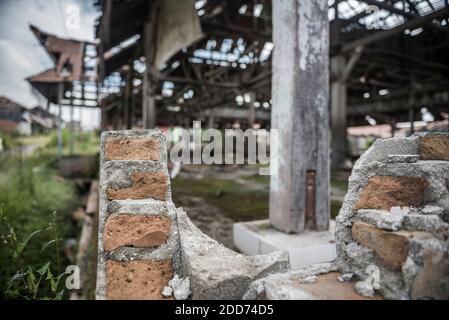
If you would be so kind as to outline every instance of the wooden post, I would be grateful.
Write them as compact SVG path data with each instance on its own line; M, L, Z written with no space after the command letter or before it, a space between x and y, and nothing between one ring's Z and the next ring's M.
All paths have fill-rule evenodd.
M329 93L328 83L329 73L329 37L328 0L274 0L273 5L273 38L274 44L272 90L273 105L271 119L271 128L278 130L278 141L277 164L273 168L270 186L270 210L269 215L271 224L284 232L301 232L306 229L321 230L328 230L330 217L329 168L329 113L328 109ZM306 223L306 210L310 216L308 220L314 223Z

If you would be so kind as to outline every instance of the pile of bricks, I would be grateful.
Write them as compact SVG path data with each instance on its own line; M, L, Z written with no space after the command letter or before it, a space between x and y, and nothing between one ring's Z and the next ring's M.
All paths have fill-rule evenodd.
M167 156L165 138L160 132L154 131L119 131L121 132L103 132L101 145L100 201L97 295L97 299L164 299L162 292L179 268L180 262L178 230L176 224L176 209L171 200L170 183L166 166Z
M449 175L449 136L444 134L424 134L405 138L379 140L363 155L354 168L349 183L349 190L337 220L337 230L336 234L338 255L337 265L342 272L356 275L360 279L367 278L373 265L379 272L379 284L375 288L384 298L401 299L449 299Z

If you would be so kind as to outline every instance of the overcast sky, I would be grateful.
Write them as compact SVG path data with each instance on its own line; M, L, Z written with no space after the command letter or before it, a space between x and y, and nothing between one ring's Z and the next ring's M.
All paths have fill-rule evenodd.
M29 28L29 24L33 24L42 30L61 37L92 41L94 37L94 22L99 13L93 5L93 0L0 0L0 94L8 97L26 107L33 107L39 104L39 100L32 94L30 85L24 79L54 66L52 62ZM91 128L98 125L99 119L99 111L75 108L75 119L81 118L84 127ZM75 5L79 10L79 28L67 28L66 21ZM69 120L69 108L63 108L63 119ZM57 109L53 107L51 111L55 113Z

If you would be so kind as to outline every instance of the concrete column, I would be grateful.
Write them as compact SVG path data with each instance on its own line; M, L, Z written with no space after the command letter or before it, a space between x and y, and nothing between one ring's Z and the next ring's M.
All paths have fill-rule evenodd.
M414 123L415 119L415 112L413 108L409 110L409 114L410 130L410 135L412 135L415 131Z
M347 89L346 82L343 75L345 71L346 62L344 56L337 56L332 58L331 63L331 70L333 78L331 88L331 114L332 148L332 168L338 168L343 164L346 158L347 146Z
M154 45L154 39L152 31L155 24L155 20L156 16L151 10L151 5L149 5L149 10L148 19L145 23L144 30L144 52L146 63L147 70L144 72L142 93L143 123L143 127L146 129L150 129L155 127L156 123L156 103L153 92L152 87L149 71L153 62L154 52L153 43Z
M329 172L329 114L328 110L329 92L329 29L327 0L274 0L273 5L273 38L274 44L273 63L272 96L273 103L270 128L278 130L278 163L273 168L270 186L270 210L269 215L271 224L284 232L301 232L305 230L327 230L329 226L330 211Z
M143 90L142 94L143 98L143 125L145 129L150 129L155 127L156 123L156 105L154 97L152 93L150 80L147 71L144 75L143 86Z
M73 98L71 98L71 102L70 113L70 143L69 145L70 155L73 155L74 153L74 139L75 141L74 132L74 123L73 125L74 117L74 111L73 102Z
M62 126L62 102L64 91L64 85L65 84L62 83L58 84L58 117L59 117L57 125L57 142L58 140L57 149L57 157L59 160L62 156L63 152L63 147Z
M208 124L208 128L214 128L215 126L215 109L210 109L209 112Z
M255 95L253 92L249 94L250 96L250 101L248 104L248 128L253 128L255 122L256 114L254 103L255 103Z

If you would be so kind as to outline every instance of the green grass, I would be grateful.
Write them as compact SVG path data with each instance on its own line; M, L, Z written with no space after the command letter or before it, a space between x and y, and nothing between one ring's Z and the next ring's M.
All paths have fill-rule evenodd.
M242 178L246 180L253 181L260 184L265 185L269 185L270 181L270 176L264 175L254 174L256 175L251 175L243 176Z
M52 272L58 272L56 267L58 259L62 259L63 270L68 262L64 260L62 251L56 252L56 245L51 245L41 253L43 245L55 238L53 233L47 230L55 211L58 233L58 237L64 239L77 236L78 231L71 223L70 215L77 204L76 190L73 183L58 177L56 173L54 156L39 151L36 155L25 158L11 157L2 160L0 164L0 201L1 209L9 223L13 227L18 239L22 241L36 230L43 230L31 239L23 253L22 263L33 268L38 268L47 262L51 262ZM4 290L7 282L17 270L17 266L12 263L12 257L3 242L0 246L0 295ZM8 235L8 231L3 224L0 228L0 235ZM63 247L63 243L59 243L59 248Z
M13 149L19 145L19 142L16 136L16 135L9 134L4 132L0 131L0 137L2 140L3 150L5 151Z

